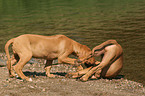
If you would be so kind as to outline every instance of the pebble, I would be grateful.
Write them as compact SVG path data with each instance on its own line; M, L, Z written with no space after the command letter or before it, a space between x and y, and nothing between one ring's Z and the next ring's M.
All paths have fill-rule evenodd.
M43 88L42 91L45 91L45 88Z
M67 80L65 79L61 79L61 81L65 82Z
M33 86L29 85L30 88L35 88Z
M11 96L9 95L4 95L7 96Z
M4 87L7 87L8 85L9 84L5 84Z

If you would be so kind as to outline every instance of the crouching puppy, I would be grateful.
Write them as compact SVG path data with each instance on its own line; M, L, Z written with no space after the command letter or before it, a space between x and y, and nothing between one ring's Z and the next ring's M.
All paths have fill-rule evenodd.
M16 76L15 72L17 73L19 77L28 81L32 81L32 79L28 77L27 77L23 74L22 69L24 66L32 57L37 58L42 58L47 60L45 67L46 75L49 77L55 77L55 75L49 73L52 66L52 61L56 59L58 59L58 63L66 63L75 65L75 63L76 59L67 57L71 54L72 54L78 57L79 60L81 60L87 57L91 52L90 48L75 41L63 35L46 36L29 34L23 34L25 35L21 35L15 38L10 39L6 44L5 47L5 51L8 59L7 63L7 67L9 72L9 76L11 77L15 77ZM11 59L10 57L9 50L8 48L11 43L12 45L13 55ZM94 57L90 58L89 58L88 62L90 63L94 63L95 61ZM82 69L81 65L80 67L79 65L78 69ZM18 63L14 66L12 65L16 63L16 62Z
M89 77L96 78L96 79L100 77L109 78L111 78L117 76L121 70L123 66L123 52L122 47L115 41L117 40L107 40L107 41L93 48L92 53L92 55L97 57L100 56L101 56L101 62L96 61L94 66L92 66L83 70L79 71L75 73L70 73L72 77L72 78L76 78L82 76L80 79L82 81L87 81Z

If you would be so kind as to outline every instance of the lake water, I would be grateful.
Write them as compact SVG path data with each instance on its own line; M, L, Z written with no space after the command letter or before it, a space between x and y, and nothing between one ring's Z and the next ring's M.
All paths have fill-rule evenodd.
M28 33L29 34L53 35L58 34L63 34L73 39L82 44L86 45L92 49L92 48L105 41L109 39L113 39L117 40L119 44L123 47L124 53L124 67L121 73L125 78L139 82L145 84L145 26L145 0L0 0L0 48L1 52L4 52L4 45L9 38L15 37L19 35Z

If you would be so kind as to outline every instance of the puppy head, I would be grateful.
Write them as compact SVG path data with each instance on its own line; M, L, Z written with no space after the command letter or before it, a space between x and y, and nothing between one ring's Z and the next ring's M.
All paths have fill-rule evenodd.
M85 65L90 65L95 63L95 59L96 58L92 57L88 59L83 62Z

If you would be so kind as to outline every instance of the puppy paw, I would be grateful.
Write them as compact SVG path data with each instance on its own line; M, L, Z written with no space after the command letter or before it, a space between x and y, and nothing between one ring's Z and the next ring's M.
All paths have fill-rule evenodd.
M93 75L93 77L92 75L90 79L97 79L97 77Z
M89 79L85 78L83 78L83 77L79 79L80 81L85 82Z
M57 76L53 74L47 74L46 73L47 77L51 78L55 78Z
M73 75L69 73L64 76L67 78L71 78L72 76Z
M75 79L78 78L78 74L76 73L69 73L64 76L67 78L71 78Z

